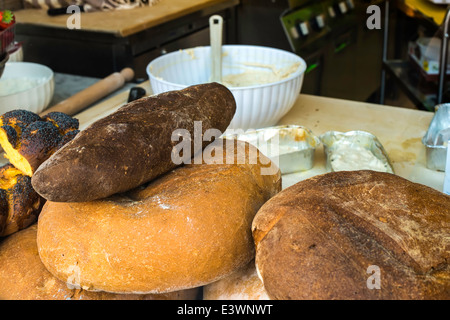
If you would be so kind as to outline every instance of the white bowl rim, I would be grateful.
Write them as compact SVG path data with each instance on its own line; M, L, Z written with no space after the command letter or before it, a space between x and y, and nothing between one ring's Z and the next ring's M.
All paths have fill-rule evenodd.
M52 80L54 76L53 70L46 66L41 64L29 62L7 62L5 65L5 71L8 66L19 65L32 65L37 67L41 67L41 68L49 73L49 74L44 76L44 81L38 85L28 89L26 89L19 91L6 95L0 95L0 99L15 96L21 94L30 90L35 90L45 86L49 83L48 82ZM21 78L19 77L10 77L13 78Z
M302 75L306 71L307 65L304 59L295 53L280 49L271 47L255 45L222 45L223 49L229 48L233 48L246 47L260 49L277 51L296 57L301 63L301 65L297 71L293 73L288 77L284 79L274 82L268 83L249 86L244 86L236 87L226 86L231 90L236 91L252 89L260 89L269 87L273 86L277 86L281 84L292 80ZM196 49L206 49L210 46L198 46L196 47L182 49L165 54L154 59L148 64L146 70L149 77L154 79L166 85L169 85L181 89L188 87L190 85L183 85L161 79L154 75L150 70L151 66L155 63L160 59L169 55L179 54L180 50L186 51ZM204 83L210 83L209 81Z

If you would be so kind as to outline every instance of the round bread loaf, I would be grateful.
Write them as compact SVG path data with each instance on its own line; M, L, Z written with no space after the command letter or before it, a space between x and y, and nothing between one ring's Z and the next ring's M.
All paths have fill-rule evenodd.
M270 299L450 299L450 196L420 184L414 183L393 174L369 171L328 173L305 180L285 189L266 203L258 212L253 222L252 228L256 246L256 266Z
M265 290L261 280L260 280L256 271L254 259L247 266L224 278L207 285L203 289L203 299L206 300L270 300Z
M162 294L149 294L145 295L129 294L117 294L102 292L91 292L80 289L73 289L64 282L57 279L46 270L39 257L36 243L37 229L37 225L35 224L28 228L18 232L8 237L0 243L0 299L5 300L121 300L191 300L197 298L199 288L185 290Z
M251 222L260 206L281 189L280 170L253 146L242 141L227 143L220 140L204 150L213 154L214 163L190 164L176 169L146 185L120 195L90 202L72 203L60 203L48 201L40 214L37 241L41 260L49 271L59 279L89 290L97 290L119 293L160 293L196 287L215 281L246 265L254 256L255 251L251 231ZM245 156L246 162L242 164L235 164L236 155Z

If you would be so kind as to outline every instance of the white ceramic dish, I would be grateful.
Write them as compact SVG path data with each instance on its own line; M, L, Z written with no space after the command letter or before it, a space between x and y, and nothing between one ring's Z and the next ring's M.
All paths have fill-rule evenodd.
M39 114L49 105L54 93L54 74L52 70L46 66L34 63L24 62L7 62L4 72L0 80L0 114L16 109L25 109Z
M260 79L261 72L273 69L276 73L286 75L285 77L269 83L250 84L245 86L236 86L225 84L233 94L237 105L236 113L228 129L241 129L246 130L274 126L292 107L300 93L306 68L306 63L302 58L293 53L278 49L259 46L237 45L224 45L222 49L223 55L222 72L223 80L232 75L254 72ZM211 70L210 46L204 46L176 51L159 57L150 62L147 68L151 86L154 94L174 90L179 90L191 85L210 82Z

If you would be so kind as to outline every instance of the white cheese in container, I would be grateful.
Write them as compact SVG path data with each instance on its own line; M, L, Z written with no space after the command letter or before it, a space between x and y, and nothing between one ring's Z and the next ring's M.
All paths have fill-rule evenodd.
M335 147L331 153L330 160L333 171L346 171L355 170L355 168L363 170L386 171L386 163L382 161L374 155L371 151L366 148L356 145L351 146L350 144L341 144Z
M287 126L279 126L271 127L255 130L251 130L241 133L232 133L232 130L225 132L223 139L235 139L248 142L255 146L261 152L273 161L279 167L282 174L286 174L296 172L308 170L314 166L314 158L315 148L320 144L320 140L308 129L304 127L296 125L291 125Z
M333 171L371 170L383 172L394 173L392 166L384 148L375 136L367 132L361 131L352 131L344 133L333 131L329 131L322 135L320 138L324 146L324 150L327 157L327 169Z

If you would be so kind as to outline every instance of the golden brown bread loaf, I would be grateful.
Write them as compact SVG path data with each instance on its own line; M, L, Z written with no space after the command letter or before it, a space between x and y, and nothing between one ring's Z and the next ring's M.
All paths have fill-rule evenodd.
M254 147L245 142L225 143L219 140L215 144L213 155L222 155L216 158L218 164L191 164L176 169L144 186L123 194L105 199L80 203L47 202L40 215L37 242L41 259L48 270L59 279L63 281L74 277L74 267L81 288L120 293L159 293L196 287L215 281L246 265L254 256L254 247L251 232L252 219L261 205L281 189L280 170ZM243 150L240 146L245 146L246 164L235 164L236 150ZM258 155L258 161L249 164L249 154ZM262 174L264 168L275 168L271 174Z
M25 175L11 164L9 163L0 168L0 237L4 237L27 227L35 222L45 201L42 197L35 192L31 184L31 178Z
M40 165L62 146L73 138L78 132L78 120L60 112L52 112L46 115L42 118L38 115L30 111L24 110L13 110L3 114L0 118L0 142L1 146L5 152L5 157L18 169L26 175L31 177Z
M254 259L247 266L239 270L224 278L204 286L203 291L203 299L206 300L270 300L260 279L257 274Z
M37 225L35 224L24 230L20 231L0 242L0 300L109 300L186 300L195 299L198 294L199 288L197 288L158 295L121 295L103 292L89 292L84 290L71 288L65 283L57 279L46 270L39 257L36 243L37 229Z
M391 174L367 171L329 173L311 178L285 189L266 203L259 211L254 219L252 228L256 246L256 267L271 299L450 299L450 197L438 191Z

